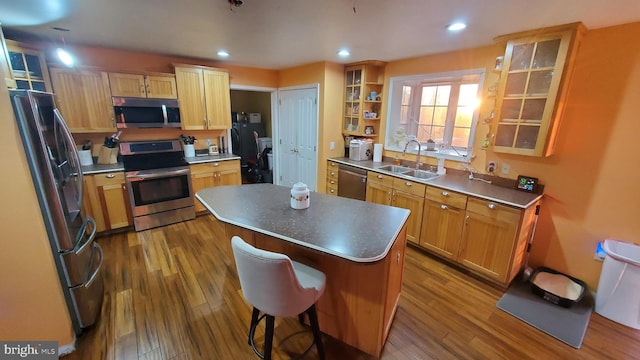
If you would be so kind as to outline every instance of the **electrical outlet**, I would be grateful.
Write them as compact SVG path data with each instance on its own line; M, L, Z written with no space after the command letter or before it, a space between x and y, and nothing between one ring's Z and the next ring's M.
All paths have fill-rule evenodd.
M329 145L330 145L330 150L334 150L335 148L335 142L331 141Z
M488 173L492 173L496 171L497 165L496 161L489 161L488 165L487 166L487 171Z
M502 174L508 174L510 170L510 165L506 163L503 163L501 169Z
M207 147L211 145L212 143L211 144L211 139L207 138L206 141L206 143Z

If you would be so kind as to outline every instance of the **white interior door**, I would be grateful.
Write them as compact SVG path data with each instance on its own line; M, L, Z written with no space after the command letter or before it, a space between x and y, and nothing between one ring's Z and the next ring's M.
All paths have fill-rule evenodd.
M299 181L305 183L311 191L316 191L317 167L317 153L318 109L317 103L318 91L317 87L308 88L279 90L278 150L276 162L279 170L279 176L277 184L285 186L291 186Z

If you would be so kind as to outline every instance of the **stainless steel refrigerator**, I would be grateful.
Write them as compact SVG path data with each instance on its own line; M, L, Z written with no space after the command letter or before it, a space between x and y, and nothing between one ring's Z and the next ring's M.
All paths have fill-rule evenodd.
M55 105L53 94L44 92L25 90L12 90L10 94L11 100L41 211L56 267L75 333L80 334L84 328L94 324L101 309L104 291L101 269L104 256L99 244L94 241L96 229L95 221L83 213L83 176L75 143L65 122ZM34 239L21 239L21 241L29 241Z

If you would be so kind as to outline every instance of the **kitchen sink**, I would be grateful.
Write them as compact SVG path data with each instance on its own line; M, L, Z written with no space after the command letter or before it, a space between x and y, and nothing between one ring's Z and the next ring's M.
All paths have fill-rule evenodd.
M439 174L432 172L424 170L420 170L416 169L409 172L403 173L403 175L409 176L424 180L427 179L432 179L440 176Z
M383 166L376 169L377 170L381 170L399 174L405 174L411 171L412 170L408 167L396 165L386 165L388 166Z

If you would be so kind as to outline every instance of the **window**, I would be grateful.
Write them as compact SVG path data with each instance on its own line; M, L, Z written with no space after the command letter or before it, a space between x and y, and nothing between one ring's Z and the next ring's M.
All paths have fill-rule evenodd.
M426 146L422 146L424 153L428 155L463 161L470 161L470 157L478 115L479 93L482 88L484 80L484 69L390 78L390 102L385 145L387 149L402 151L408 140L416 138L422 145L430 139L437 143L436 152L425 151Z

